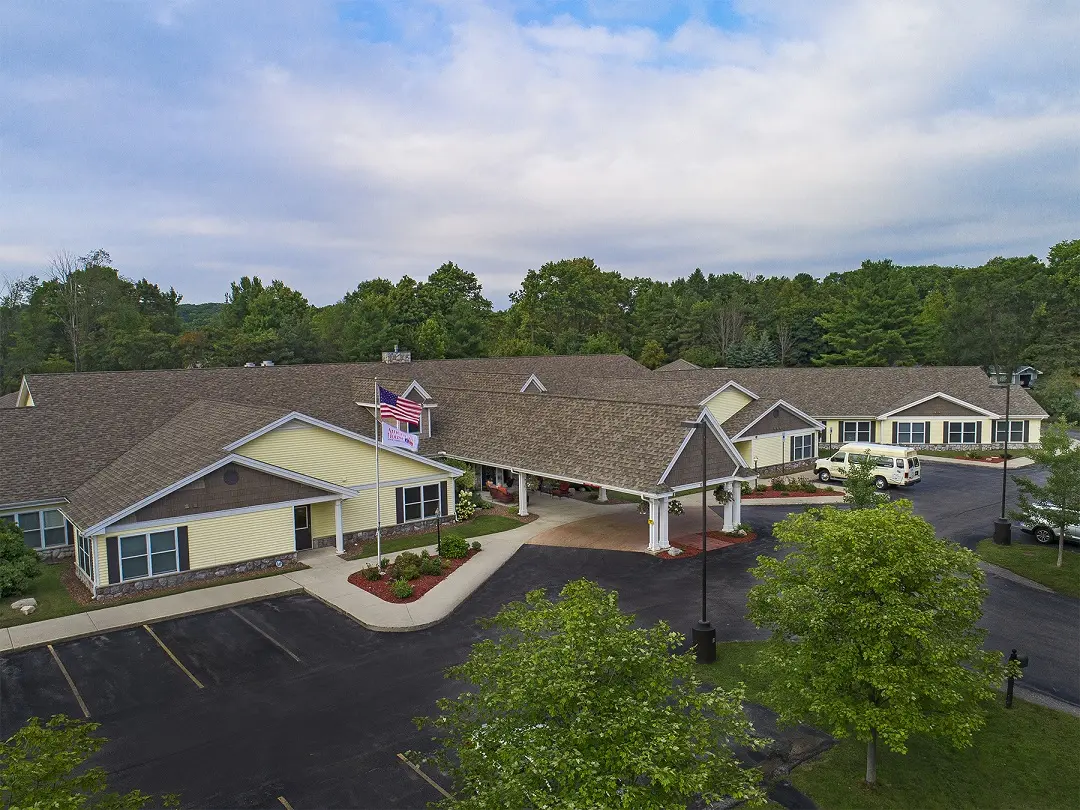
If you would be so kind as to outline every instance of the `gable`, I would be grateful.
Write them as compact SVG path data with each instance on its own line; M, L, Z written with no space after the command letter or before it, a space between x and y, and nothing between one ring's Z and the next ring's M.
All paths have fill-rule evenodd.
M893 413L891 418L935 416L970 416L985 419L985 415L980 412L953 402L942 397L935 397L926 401L905 409Z
M298 420L292 420L235 448L237 454L343 486L354 487L376 482L375 449L373 444ZM381 449L379 455L380 479L385 482L444 474L442 470L418 457L409 457Z
M746 430L745 436L755 436L786 432L804 431L808 429L816 429L816 426L809 422L803 417L782 405L778 405L766 413L754 424Z
M327 496L327 491L234 463L229 463L147 505L122 519L113 525L138 523L289 501Z
M702 482L701 444L701 433L699 429L690 439L683 448L679 456L661 483L675 487ZM736 474L740 467L710 429L704 433L708 440L706 466L708 480L727 478Z
M754 400L740 389L733 387L728 387L706 401L704 405L716 419L721 424Z

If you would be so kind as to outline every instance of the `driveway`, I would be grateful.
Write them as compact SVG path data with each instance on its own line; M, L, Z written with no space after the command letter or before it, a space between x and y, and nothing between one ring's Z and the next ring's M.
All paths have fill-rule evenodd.
M603 514L552 528L533 537L528 542L534 545L602 549L648 553L649 534L648 517L638 513L636 504L621 504L604 507ZM684 512L680 515L668 514L669 541L694 542L700 540L701 518L700 495L694 495L682 501ZM723 516L720 511L709 509L707 516L708 531L720 531L723 527Z

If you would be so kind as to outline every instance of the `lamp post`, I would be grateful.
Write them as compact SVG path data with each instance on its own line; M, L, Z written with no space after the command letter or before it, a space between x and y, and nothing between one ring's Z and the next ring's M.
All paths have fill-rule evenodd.
M1005 401L1004 437L1001 491L1000 517L995 519L993 540L995 544L1004 545L1011 545L1011 522L1006 517L1006 504L1009 438L1011 432L1010 409L1011 379L1011 372L1002 373L1000 370L996 370L995 377L996 382L994 386L999 388L1004 387L1006 396Z
M716 657L716 632L707 619L707 484L708 480L707 467L707 426L704 418L696 421L686 421L681 424L691 427L701 436L702 458L702 526L701 534L702 540L701 565L701 617L692 630L692 637L696 653L696 662L701 663L713 663Z
M437 521L437 556L441 557L441 506L437 511L436 515Z

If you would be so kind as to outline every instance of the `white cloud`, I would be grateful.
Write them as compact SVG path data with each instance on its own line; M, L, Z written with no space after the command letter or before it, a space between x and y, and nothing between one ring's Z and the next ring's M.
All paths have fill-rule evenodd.
M100 85L124 87L108 124L56 138L47 150L20 143L28 168L17 195L0 202L0 215L11 213L21 236L0 231L0 268L14 264L1 245L33 242L80 250L105 245L125 271L175 285L191 300L222 296L230 268L269 267L318 303L331 301L371 274L423 276L447 258L477 272L496 299L513 288L526 269L550 259L587 254L608 268L665 278L690 271L752 268L759 272L843 269L870 255L917 261L980 262L997 253L1043 253L1055 240L1079 237L1077 133L1080 129L1080 60L1074 47L1080 23L1067 4L917 2L816 4L755 1L739 4L750 20L744 30L723 30L694 17L667 38L639 24L611 26L561 17L547 24L517 24L506 10L470 4L396 10L409 26L408 45L343 39L319 13L264 19L259 40L243 40L244 14L197 23L208 7L183 6L184 36L206 36L193 50L209 55L188 78L182 64L150 84L117 68L95 76ZM82 189L63 188L55 171L68 160L80 181ZM43 73L13 82L25 97L30 81L49 88ZM437 34L426 51L418 43Z

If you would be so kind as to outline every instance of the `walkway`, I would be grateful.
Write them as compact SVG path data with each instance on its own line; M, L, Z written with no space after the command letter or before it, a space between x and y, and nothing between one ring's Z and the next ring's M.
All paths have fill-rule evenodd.
M533 537L562 525L585 519L612 508L566 499L533 509L537 519L518 528L479 538L484 551L450 574L446 579L415 603L391 604L347 582L349 575L372 563L373 558L345 561L332 548L303 552L300 559L310 568L275 576L195 590L8 628L0 628L0 653L104 633L113 630L305 591L372 630L394 632L420 630L444 619ZM435 545L426 550L435 553Z
M557 526L538 534L528 541L532 545L599 549L648 553L648 529L647 516L638 514L636 504L620 504L599 507L603 512L568 525ZM669 515L669 539L686 542L700 542L701 530L700 494L682 500L684 511L682 515ZM722 531L723 517L713 503L708 510L708 531Z

